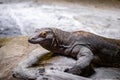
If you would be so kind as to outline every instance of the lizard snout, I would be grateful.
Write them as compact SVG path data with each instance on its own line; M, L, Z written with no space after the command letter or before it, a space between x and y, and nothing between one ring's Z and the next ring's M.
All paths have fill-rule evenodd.
M28 39L28 42L31 43L32 43L31 39Z
M28 38L28 42L34 44L38 44L44 41L45 39L46 38L37 37L39 36L36 36Z
M30 37L29 39L28 37L28 42L31 43L35 44L36 42L36 38L34 38Z

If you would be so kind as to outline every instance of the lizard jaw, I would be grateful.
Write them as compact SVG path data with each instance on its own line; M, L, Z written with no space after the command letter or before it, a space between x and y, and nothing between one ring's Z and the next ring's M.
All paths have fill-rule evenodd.
M30 38L29 37L28 42L33 44L37 44L41 43L44 39L45 38Z

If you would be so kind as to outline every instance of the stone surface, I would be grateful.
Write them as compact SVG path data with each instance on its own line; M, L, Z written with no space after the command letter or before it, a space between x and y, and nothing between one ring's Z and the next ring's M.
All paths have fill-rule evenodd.
M28 43L27 40L29 38L25 37L15 37L8 40L7 39L8 43L7 41L2 47L1 45L0 52L0 80L16 80L16 79L12 77L12 70L14 69L19 70L18 73L18 74L22 72L23 75L25 71L32 75L33 77L38 75L34 75L34 74L36 70L35 68L45 67L46 71L47 72L45 76L51 80L61 79L64 80L70 79L70 75L71 75L71 80L74 80L74 77L76 80L83 79L87 80L88 79L81 77L72 75L67 74L63 72L66 68L70 68L71 67L75 64L75 60L61 56L51 57L53 58L47 58L49 59L42 62L43 63L39 62L37 66L33 67L32 71L30 68L26 69L26 64L29 64L30 67L32 65L28 63L32 63L36 62L36 58L35 57L39 58L38 55L44 53L44 49L42 48L38 45L33 45ZM96 73L92 76L91 75L90 80L91 78L95 80L104 79L114 80L113 79L119 80L120 78L120 69L112 68L97 68L95 69ZM40 80L42 78L44 80L43 77L39 77L38 80ZM17 75L22 78L24 76ZM29 61L26 60L29 59ZM4 38L3 40L5 40ZM19 80L18 78L17 80Z
M27 56L29 52L30 52L36 48L37 46L38 45L33 45L28 43L27 41L27 37L17 37L10 40L10 41L5 44L7 45L2 46L0 49L0 80L13 80L12 77L11 70L12 72L13 67L19 63L24 57L25 59L25 56Z
M108 37L116 38L120 38L120 27L119 29L120 21L120 1L118 0L106 0L102 1L98 0L43 0L29 0L31 1L25 0L0 0L1 4L0 5L0 37L12 36L21 35L27 35L33 33L33 32L36 28L49 27L56 27L64 30L69 31L83 30L91 32Z
M32 79L42 80L46 79L51 80L100 80L104 79L109 80L119 80L120 78L120 69L116 68L109 68L111 67L107 68L103 67L95 68L95 73L91 76L88 78L87 78L80 76L74 75L67 73L66 73L63 71L67 68L71 68L74 65L76 61L71 58L69 58L62 56L55 56L51 57L49 54L51 53L48 53L46 54L50 56L44 56L45 61L44 59L43 61L43 57L41 56L43 53L47 53L45 52L47 51L41 48L36 48L38 49L33 50L28 56L27 58L23 60L19 63L18 64L16 67L14 67L13 71L15 75L17 78ZM30 67L32 66L31 65L35 63L36 61L38 65Z

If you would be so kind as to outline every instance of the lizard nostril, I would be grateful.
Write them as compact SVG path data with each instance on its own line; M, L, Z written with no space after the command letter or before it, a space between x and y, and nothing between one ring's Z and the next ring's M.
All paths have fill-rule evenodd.
M15 74L12 74L13 77L16 78Z
M28 41L30 43L35 43L36 39L37 38L29 38Z
M35 40L37 38L32 38L30 39Z
M33 40L32 38L29 38L28 41L29 42L31 43Z

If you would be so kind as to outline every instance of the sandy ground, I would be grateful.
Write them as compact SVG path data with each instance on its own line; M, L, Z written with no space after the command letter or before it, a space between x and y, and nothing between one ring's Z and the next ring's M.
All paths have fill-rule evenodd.
M120 1L118 0L75 0L0 0L0 37L12 36L21 35L28 35L32 33L36 29L34 28L51 27L56 27L64 30L69 31L83 30L95 33L103 36L115 38L120 38L120 27L119 29L120 21Z

